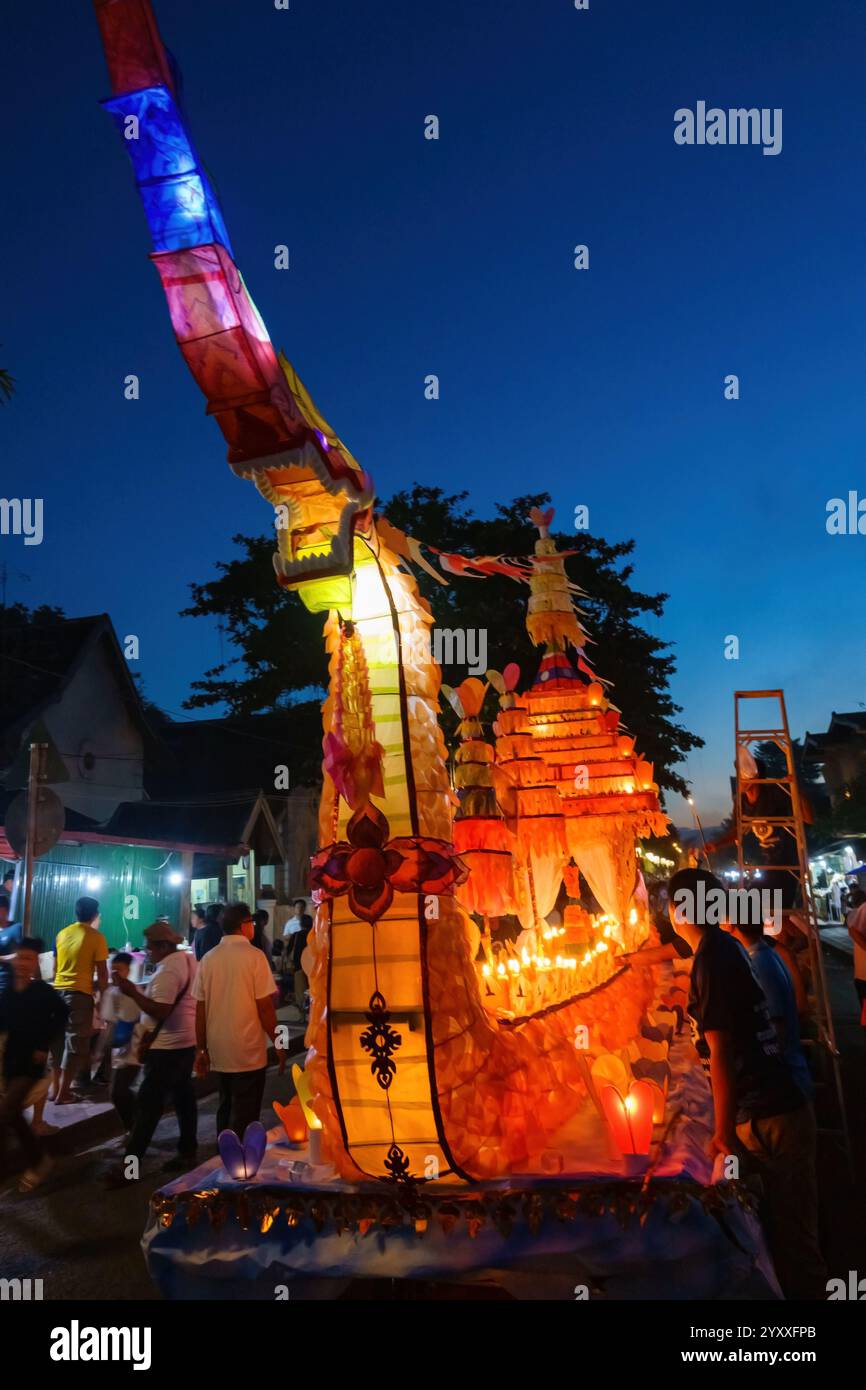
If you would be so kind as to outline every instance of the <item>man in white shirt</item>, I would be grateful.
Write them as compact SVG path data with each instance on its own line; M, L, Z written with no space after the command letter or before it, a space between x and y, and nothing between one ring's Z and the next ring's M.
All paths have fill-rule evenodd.
M196 1005L197 1075L204 1075L212 1069L219 1077L220 1101L217 1116L217 1134L230 1127L242 1138L247 1125L260 1117L267 1068L267 1037L276 1042L277 1020L274 999L277 986L264 953L252 945L243 929L252 927L247 909L239 905L231 905L223 912L221 941L201 959L193 990ZM285 1070L286 1052L277 1046L280 1074Z
M170 1096L179 1121L178 1154L163 1165L162 1172L185 1171L195 1166L197 1142L197 1103L191 1076L195 1055L195 1001L192 995L197 968L194 954L177 949L182 940L166 921L156 921L143 932L150 960L156 968L145 991L141 991L128 979L117 977L114 982L119 991L137 1004L146 1022L154 1024L144 1034L139 1050L144 1062L144 1075L138 1091L134 1118L125 1153L142 1159L164 1110L166 1098Z
M307 904L305 899L298 899L293 903L292 914L285 922L283 930L284 940L290 940L299 932L304 930L308 931L312 925L312 919L307 912Z

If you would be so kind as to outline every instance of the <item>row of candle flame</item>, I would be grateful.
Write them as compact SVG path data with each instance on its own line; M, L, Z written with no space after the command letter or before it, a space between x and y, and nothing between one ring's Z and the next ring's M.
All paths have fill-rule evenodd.
M637 910L632 907L628 919L629 932L625 933L617 920L606 913L590 920L600 936L579 956L560 953L549 955L545 950L535 951L504 942L497 961L487 939L483 938L484 959L479 970L484 1005L490 1012L506 1016L527 1015L598 986L616 972L618 951L630 948L624 936L634 936L639 920ZM567 934L568 927L545 925L538 934L547 943Z

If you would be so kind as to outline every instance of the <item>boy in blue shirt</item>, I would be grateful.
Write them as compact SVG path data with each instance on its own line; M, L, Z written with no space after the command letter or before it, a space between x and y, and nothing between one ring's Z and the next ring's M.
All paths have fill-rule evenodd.
M812 1079L801 1044L799 1020L793 983L786 965L759 923L755 925L747 924L730 926L731 933L746 950L752 972L767 1001L768 1011L779 1041L781 1054L788 1065L800 1089L809 1101L813 1097Z

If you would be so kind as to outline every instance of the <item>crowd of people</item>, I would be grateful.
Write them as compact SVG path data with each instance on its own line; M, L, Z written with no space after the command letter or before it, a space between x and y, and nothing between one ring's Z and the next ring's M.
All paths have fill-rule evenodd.
M724 893L722 885L708 869L691 868L678 871L651 899L662 945L622 958L645 968L666 960L689 961L691 976L688 1011L697 1052L708 1074L712 1094L714 1127L711 1145L718 1177L733 1176L728 1170L733 1159L737 1176L758 1175L761 1180L762 1217L780 1286L787 1298L825 1299L828 1279L819 1243L816 1162L817 1129L813 1101L813 1081L802 1041L812 1033L807 1009L809 968L805 921L797 911L784 912L781 922L768 931L759 913L716 921L679 910L684 902L709 901L711 892ZM862 1006L866 990L866 894L852 886L847 926L855 946L854 983Z
M10 1136L16 1138L26 1165L19 1187L26 1193L43 1183L53 1164L43 1140L58 1129L44 1120L45 1107L77 1104L101 1079L108 1082L109 1096L126 1131L123 1159L105 1174L109 1188L140 1177L141 1163L169 1101L177 1117L177 1151L161 1170L182 1171L194 1166L198 1156L198 1110L194 1078L213 1074L220 1090L215 1133L231 1127L240 1135L261 1113L270 1041L282 1074L287 1059L277 1022L277 1005L291 998L299 1021L305 1014L308 987L301 960L312 923L305 899L296 900L280 941L273 944L267 933L269 913L237 903L193 907L187 941L163 918L143 931L146 982L132 979L136 956L129 949L111 951L100 927L99 901L84 895L75 904L75 921L57 933L52 984L42 978L43 941L11 930L7 895L0 895L0 926L7 932L0 954L0 1166L6 1166Z
M177 1117L177 1153L162 1166L165 1172L188 1170L198 1159L198 1112L193 1077L214 1073L220 1090L215 1132L230 1128L240 1135L261 1113L270 1040L282 1073L286 1058L277 1030L277 1004L291 996L303 1016L307 985L301 961L312 922L304 899L295 901L280 941L270 943L268 914L240 903L193 908L187 942L162 918L143 931L150 971L145 985L131 979L134 956L124 949L110 954L94 897L77 901L74 921L57 935L53 984L40 978L41 941L18 937L0 978L0 1046L3 1050L0 1104L0 1162L10 1134L17 1138L27 1166L19 1184L25 1192L41 1184L51 1167L41 1139L53 1128L44 1120L45 1105L64 1106L110 1061L110 1097L127 1132L123 1160L106 1175L109 1186L134 1179L169 1100ZM787 1297L824 1297L827 1276L818 1242L815 1121L812 1079L800 1039L806 1015L808 965L803 922L794 911L785 914L781 928L768 935L762 919L711 922L678 910L683 898L704 901L723 887L707 868L687 868L650 896L661 944L621 958L640 969L668 960L690 960L691 979L688 1009L698 1054L707 1070L713 1099L713 1153L722 1165L734 1158L763 1179L764 1221L779 1280ZM866 1026L866 893L856 886L849 890L848 928L854 945L854 979ZM8 933L8 901L0 894L0 928Z

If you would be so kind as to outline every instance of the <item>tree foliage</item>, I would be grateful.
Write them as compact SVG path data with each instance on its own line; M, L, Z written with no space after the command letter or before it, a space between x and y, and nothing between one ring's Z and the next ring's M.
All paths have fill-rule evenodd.
M192 586L193 601L183 615L216 617L222 624L236 655L194 682L187 709L225 704L233 714L291 709L307 739L312 697L320 700L327 678L321 615L313 615L275 584L272 566L273 538L235 535L240 554L220 565L217 579ZM586 652L599 674L614 683L610 693L645 757L654 762L659 785L674 792L687 790L677 764L703 741L676 721L681 709L670 696L669 683L676 666L670 645L651 635L639 622L644 615L662 616L667 594L645 594L632 586L634 541L610 544L585 532L556 536L561 549L575 552L566 561L568 574L585 592L582 620L593 642ZM468 495L418 485L397 493L381 510L396 527L440 549L470 555L530 555L538 533L527 518L531 507L549 504L547 493L526 496L496 507L494 517L478 518L468 505ZM520 664L524 685L533 678L540 658L524 629L528 587L501 576L485 579L455 578L445 587L419 570L418 581L440 628L485 630L487 637L487 665L500 669L511 660ZM460 683L467 669L443 668L443 678L450 684ZM298 755L309 761L310 749L305 747Z
M0 404L3 404L11 399L14 393L15 385L15 379L8 370L4 368L0 368Z

